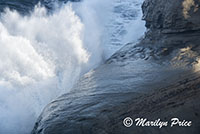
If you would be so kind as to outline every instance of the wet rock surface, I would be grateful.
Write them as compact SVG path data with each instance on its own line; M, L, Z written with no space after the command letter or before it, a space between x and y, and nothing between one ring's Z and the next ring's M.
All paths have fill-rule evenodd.
M32 133L43 133L52 134L56 133L61 134L85 134L92 133L103 134L101 133L112 134L143 133L161 133L175 133L179 132L184 133L188 133L192 132L199 133L199 112L200 108L199 99L200 92L199 88L200 80L198 73L192 73L185 70L165 70L156 68L154 69L149 67L145 69L142 67L143 63L138 63L131 67L129 62L129 65L125 65L112 67L113 65L103 66L98 70L91 72L81 79L79 84L74 87L74 91L68 94L63 95L48 105L39 118ZM121 123L125 117L130 117L133 119L145 117L152 120L160 118L163 120L169 120L174 117L187 120L192 120L194 126L190 127L176 127L172 128L168 127L160 129L155 127L149 128L143 128L132 126L131 128L127 128ZM137 68L133 68L138 64L142 64ZM150 64L144 63L146 64L150 66ZM129 70L135 70L133 71L127 71ZM117 72L114 75L113 72Z
M127 45L117 52L101 66L96 69L91 71L82 77L74 87L70 93L61 96L47 106L42 113L35 124L32 134L130 134L134 133L141 134L175 134L179 133L186 134L200 134L200 128L200 65L199 61L200 49L199 44L200 40L199 23L200 19L199 8L200 1L196 0L145 0L143 6L144 18L148 29L144 38L136 45L131 43ZM188 127L171 127L169 125L160 129L157 127L135 127L135 121L132 127L128 128L123 125L123 119L130 116L133 120L137 118L147 118L150 120L155 120L159 118L165 121L169 121L175 117L181 120L188 120L192 121L192 126Z

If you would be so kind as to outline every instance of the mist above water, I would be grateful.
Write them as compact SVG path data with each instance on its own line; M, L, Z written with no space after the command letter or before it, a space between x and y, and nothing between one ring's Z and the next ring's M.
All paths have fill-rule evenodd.
M0 23L0 122L0 133L11 134L23 134L30 133L36 119L44 107L46 105L55 98L64 93L68 93L79 77L91 69L97 67L102 62L104 55L111 55L110 51L106 51L107 45L105 45L105 35L109 38L107 34L103 33L106 31L105 25L109 22L109 16L105 16L112 11L112 5L115 1L84 0L86 1L79 3L68 3L57 9L52 14L48 14L45 8L37 5L34 10L30 15L24 16L20 15L18 12L5 9L5 12L1 14Z

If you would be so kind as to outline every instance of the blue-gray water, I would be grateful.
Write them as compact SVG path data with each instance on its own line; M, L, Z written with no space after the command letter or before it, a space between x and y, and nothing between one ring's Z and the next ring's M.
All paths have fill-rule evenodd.
M21 13L24 14L26 14L32 10L33 10L34 6L39 3L44 6L48 9L53 10L54 6L55 3L60 4L67 3L69 1L74 2L78 2L81 0L8 0L10 1L6 0L1 0L0 3L0 9L1 13L4 9L4 8L9 7L11 9L16 10Z

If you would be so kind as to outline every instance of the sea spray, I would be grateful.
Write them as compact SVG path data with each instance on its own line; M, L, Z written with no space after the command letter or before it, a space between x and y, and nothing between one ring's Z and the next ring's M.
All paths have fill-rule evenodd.
M33 129L33 125L36 119L44 107L59 95L69 92L71 88L83 74L93 68L97 67L102 61L103 57L106 59L125 44L125 43L135 41L141 36L144 30L144 25L141 21L141 14L137 15L135 19L123 21L123 18L118 19L117 15L124 15L120 13L118 14L113 13L115 8L122 4L125 10L128 3L132 2L130 9L138 8L141 13L140 6L141 0L123 0L125 1L115 0L110 1L104 0L85 0L81 2L64 4L59 6L51 4L53 11L49 12L38 4L31 13L25 16L20 15L17 11L6 9L4 13L1 13L0 22L0 121L0 133L11 134L24 134L29 133ZM113 34L115 39L119 39L122 41L120 46L112 45ZM122 30L128 31L122 36L119 34L115 34L119 27L124 27ZM125 13L132 13L132 10L129 11Z
M5 133L14 134L19 133L21 134L30 132L37 117L46 104L59 95L68 91L82 74L101 62L101 50L99 40L99 33L98 29L93 29L93 32L97 33L95 37L86 43L86 41L88 34L85 34L89 28L89 24L85 25L76 14L73 9L71 4L67 4L52 14L48 14L45 8L38 6L36 6L32 14L28 16L21 16L18 12L7 9L5 11L1 16L0 27L0 121L0 133Z

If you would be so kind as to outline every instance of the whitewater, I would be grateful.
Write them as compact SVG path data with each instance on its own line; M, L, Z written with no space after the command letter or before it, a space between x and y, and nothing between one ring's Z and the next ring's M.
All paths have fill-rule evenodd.
M16 11L6 8L0 16L0 134L25 134L30 133L37 118L45 106L55 98L64 93L70 92L70 90L80 77L90 70L96 68L101 64L115 52L128 42L136 42L143 34L145 30L144 23L141 19L142 14L140 7L143 0L114 0L110 1L102 0L84 0L86 1L73 3L69 2L61 6L53 5L56 7L53 13L48 13L47 9L39 4L37 4L31 14L27 15L22 15Z

